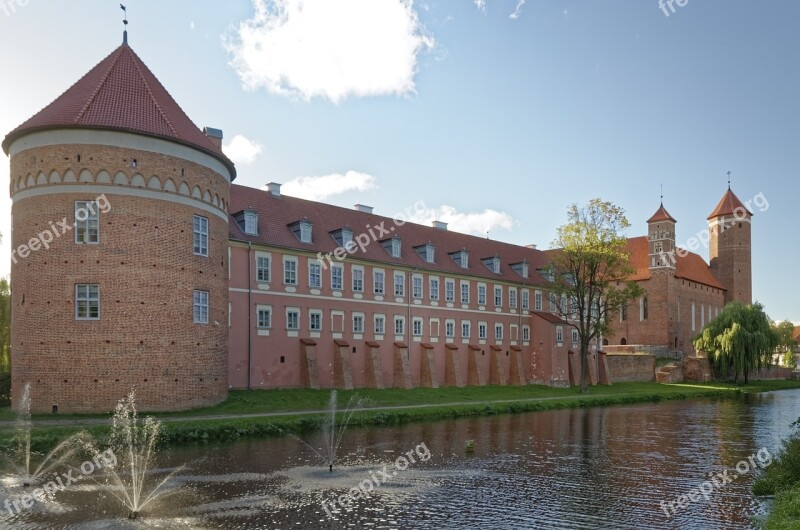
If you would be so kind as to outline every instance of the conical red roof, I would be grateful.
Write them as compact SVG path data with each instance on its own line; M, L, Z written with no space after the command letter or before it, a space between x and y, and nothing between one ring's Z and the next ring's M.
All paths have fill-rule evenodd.
M741 215L742 211L746 212L746 217L752 216L752 214L732 191L729 187L728 189L712 213L708 216L708 220L725 215Z
M662 202L660 207L647 222L649 223L651 222L668 221L677 222L667 211L664 207Z
M234 165L210 139L193 123L159 81L129 46L123 43L49 105L8 134L1 145L7 155L11 143L17 138L29 133L41 130L68 128L110 129L151 136L181 143L206 152L220 160L235 174Z

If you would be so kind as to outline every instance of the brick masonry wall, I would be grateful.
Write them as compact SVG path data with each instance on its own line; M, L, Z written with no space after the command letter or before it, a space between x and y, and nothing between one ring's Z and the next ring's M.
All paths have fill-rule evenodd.
M60 412L106 412L134 386L141 410L182 409L218 403L227 396L227 222L201 209L172 202L117 194L125 185L85 183L93 189L84 193L61 193L14 199L12 248L16 248L65 217L71 226L74 219L74 200L94 200L100 187L111 209L100 215L100 244L76 244L73 230L53 240L49 249L38 250L12 264L12 383L14 396L18 395L24 383L31 383L32 410L48 413L55 404ZM16 154L11 161L12 190L25 178L28 190L32 179L56 172L63 178L70 169L76 176L107 172L112 179L121 170L129 180L140 173L146 182L155 175L163 185L169 177L217 196L216 203L228 202L227 179L205 167L170 156L105 146L64 145L31 149ZM100 284L100 320L80 321L75 319L75 285L79 283ZM209 258L193 255L192 214L204 215L209 221ZM192 295L195 289L210 291L209 325L193 324ZM63 186L41 182L35 188ZM132 158L137 158L137 168L129 167Z
M641 354L616 354L608 353L606 356L612 384L623 382L649 382L655 380L655 357L651 355Z

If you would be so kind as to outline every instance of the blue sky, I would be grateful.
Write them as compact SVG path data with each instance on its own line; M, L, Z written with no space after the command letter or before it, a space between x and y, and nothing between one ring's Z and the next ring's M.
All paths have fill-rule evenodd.
M726 189L726 171L733 171L733 189L744 202L762 193L769 208L756 209L753 226L753 291L772 318L800 321L794 265L800 261L795 234L800 158L800 34L796 30L800 4L795 1L691 0L666 16L656 0L491 0L481 1L311 0L299 11L294 0L205 2L132 0L128 2L129 43L198 125L222 128L240 174L236 183L259 187L271 181L285 183L285 191L345 206L361 202L388 216L424 201L419 221L448 220L453 228L515 243L548 247L570 204L599 196L626 208L633 236L646 234L646 220L659 206L659 186L664 185L664 205L678 221L678 243L684 243L706 226L706 218ZM0 0L0 37L4 82L0 84L0 131L4 134L38 111L120 44L122 24L118 1L46 2L42 0ZM0 276L9 274L9 198L2 197ZM0 165L0 180L8 190L8 161Z

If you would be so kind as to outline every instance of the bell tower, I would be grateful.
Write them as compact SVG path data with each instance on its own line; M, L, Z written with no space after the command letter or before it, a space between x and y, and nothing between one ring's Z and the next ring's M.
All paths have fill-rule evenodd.
M672 217L664 207L662 202L659 208L648 221L648 265L651 271L659 269L663 269L674 272L676 262L675 247L675 230L677 221Z
M752 303L751 225L752 214L732 191L729 184L728 189L712 213L708 216L709 230L709 258L711 270L726 289L725 302L737 301L747 304Z

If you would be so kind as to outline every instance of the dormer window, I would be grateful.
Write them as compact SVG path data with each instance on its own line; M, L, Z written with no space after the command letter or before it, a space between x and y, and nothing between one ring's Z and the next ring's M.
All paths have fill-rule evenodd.
M546 268L538 269L539 274L549 282L553 282L555 278L553 270L550 266Z
M487 268L494 273L499 274L500 272L500 259L496 254L494 257L481 259L482 261Z
M383 247L392 257L397 258L401 258L401 240L396 237L395 237L381 241Z
M294 223L289 226L292 231L299 241L303 243L312 243L312 223L308 219L304 219Z
M351 229L347 228L343 228L338 230L331 232L332 237L333 237L340 247L345 248L347 251L352 252L356 242L353 241L353 233Z
M469 253L466 249L462 249L462 250L455 252L449 254L452 259L462 268L468 268L468 263Z
M419 254L422 259L429 263L434 263L435 259L435 247L430 241L427 244L415 247L415 251Z
M244 232L249 235L257 235L258 231L257 227L258 223L258 217L256 212L252 211L246 211L244 214Z
M248 235L258 235L258 214L254 210L248 209L234 214L234 220L243 232Z
M517 263L511 264L512 269L519 275L523 278L529 278L529 267L526 259L525 261Z

